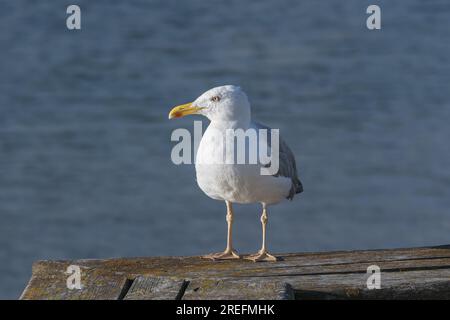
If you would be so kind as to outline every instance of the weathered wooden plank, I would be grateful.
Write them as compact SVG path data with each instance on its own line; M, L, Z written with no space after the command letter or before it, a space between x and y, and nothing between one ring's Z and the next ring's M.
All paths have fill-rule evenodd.
M284 255L284 260L276 263L254 263L245 260L233 261L217 261L213 262L195 257L169 257L91 260L72 261L71 263L112 272L121 272L129 274L156 273L160 275L171 274L185 274L209 271L213 274L219 272L227 272L237 275L241 274L245 276L249 273L310 267L314 270L329 267L352 265L360 265L360 269L367 265L385 262L396 261L405 266L413 266L420 262L423 266L438 263L440 258L450 258L450 248L418 248L412 249L357 251ZM45 265L49 263L49 269L55 269L57 264L68 265L67 261L44 261L39 264ZM303 269L306 273L308 269Z
M178 260L174 260L172 264L160 267L154 264L150 266L150 261L133 269L124 268L123 274L131 277L134 273L136 276L143 274L157 276L163 276L168 274L183 277L191 277L197 274L201 274L206 277L246 277L258 275L266 277L269 276L289 276L315 274L338 273L366 272L368 266L375 264L385 271L392 271L424 269L443 269L450 268L450 258L435 258L385 261L355 262L347 262L323 264L285 264L284 262L270 263L255 263L243 261L223 262L211 262L196 258L202 263L199 265L192 264L188 261ZM69 263L59 264L48 264L44 262L38 265L47 271L39 272L44 276L65 276L63 271ZM109 268L104 265L100 264L97 267L89 266L90 269L94 268L99 272L110 273L119 272L113 268Z
M366 285L368 275L360 273L358 274L339 274L317 275L309 275L297 277L286 277L284 280L292 285L295 291L296 299L401 299L450 299L450 269L443 270L425 270L394 272L381 272L381 289L377 290L369 290Z
M153 277L139 276L134 280L132 285L125 297L125 300L176 300L181 299L187 284L186 280L180 279L165 278L157 277Z
M71 300L115 300L119 299L123 290L127 282L127 278L120 274L104 274L99 270L92 269L81 267L81 289L69 289L67 286L67 279L69 275L65 272L66 268L62 270L58 275L52 275L48 277L43 277L42 271L38 265L33 270L33 275L29 282L20 299L26 300L31 299L39 299L52 300L56 299Z
M233 279L202 279L189 282L182 299L187 300L274 300L291 300L295 297L294 292L291 286L285 282L274 280L267 280L255 278Z
M132 297L132 291L127 293L126 280L140 277L188 279L192 282L215 279L249 280L254 281L258 279L291 284L298 298L316 297L320 298L335 297L378 297L374 294L394 295L398 296L415 293L422 297L436 296L439 291L446 297L447 284L450 278L450 246L441 247L354 251L289 254L282 255L284 260L274 263L255 263L244 260L222 261L211 261L195 257L159 257L97 260L53 261L42 261L34 264L32 278L21 298L25 299L114 299ZM83 291L79 292L67 289L65 285L67 277L65 270L71 264L81 266L82 272ZM367 266L377 264L382 270L383 289L369 292L365 286ZM217 288L234 284L219 282ZM137 291L139 283L135 284ZM200 299L200 293L196 293Z

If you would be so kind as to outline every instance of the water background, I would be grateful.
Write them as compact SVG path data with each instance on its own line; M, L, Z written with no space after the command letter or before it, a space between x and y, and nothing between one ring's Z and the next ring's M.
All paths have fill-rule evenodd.
M68 31L65 26L67 1L0 1L0 298L18 298L31 274L31 263L39 259L92 258L170 255L194 255L222 250L226 242L225 204L209 199L197 188L193 166L174 166L170 160L172 130L181 126L192 130L194 117L169 122L166 115L172 106L190 101L211 87L226 84L240 85L250 97L254 118L279 130L295 154L305 192L292 202L285 202L269 210L268 244L273 252L287 252L422 246L450 243L450 92L450 3L446 1L336 1L258 1L244 5L244 1L76 1L82 8L82 31ZM235 245L240 252L254 252L260 247L259 205L238 205L235 209ZM368 31L365 26L367 5L375 3L382 7L382 31Z

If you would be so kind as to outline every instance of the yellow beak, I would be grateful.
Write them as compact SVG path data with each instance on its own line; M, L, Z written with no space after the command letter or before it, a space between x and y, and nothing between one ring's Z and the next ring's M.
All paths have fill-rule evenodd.
M205 108L200 107L196 107L192 106L192 102L188 103L174 107L170 112L169 115L169 119L184 117L184 116L192 114L195 114L200 110Z

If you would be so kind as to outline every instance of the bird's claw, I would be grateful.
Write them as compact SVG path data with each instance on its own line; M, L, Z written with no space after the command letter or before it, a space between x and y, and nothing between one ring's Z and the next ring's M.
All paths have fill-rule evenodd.
M265 250L263 251L259 251L258 253L245 257L245 259L250 260L254 262L263 261L269 261L273 262L281 260L280 259L272 255L266 251Z
M207 259L216 260L224 260L239 259L242 257L234 250L230 249L228 250L223 251L225 252L218 253L214 253L203 256L203 258Z

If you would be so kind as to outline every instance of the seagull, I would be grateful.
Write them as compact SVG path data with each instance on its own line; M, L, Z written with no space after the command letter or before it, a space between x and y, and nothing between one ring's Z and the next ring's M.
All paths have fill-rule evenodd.
M214 260L237 259L243 258L254 261L275 261L279 259L268 252L266 242L266 229L268 220L267 209L269 205L277 204L285 199L293 200L294 195L303 192L303 187L297 175L297 169L294 155L285 142L279 137L279 163L277 172L270 175L261 175L261 168L269 166L258 161L252 164L235 164L224 161L224 154L231 151L226 149L226 143L219 141L217 137L226 137L227 130L249 130L271 129L265 125L252 121L250 104L246 94L240 87L232 85L227 85L213 88L200 95L194 102L184 104L174 107L169 114L169 119L180 118L187 115L196 114L204 116L210 120L210 124L204 133L198 147L195 163L197 184L203 192L212 199L225 201L227 210L226 217L228 228L226 249L222 252L210 254L203 257ZM255 254L243 257L236 252L232 243L233 203L246 204L259 202L262 206L262 214L260 219L262 226L262 248ZM270 150L270 141L267 141L268 150ZM258 135L258 144L261 139Z

